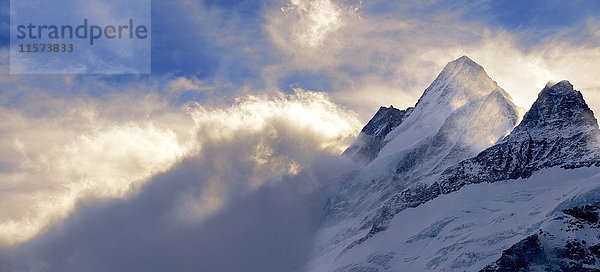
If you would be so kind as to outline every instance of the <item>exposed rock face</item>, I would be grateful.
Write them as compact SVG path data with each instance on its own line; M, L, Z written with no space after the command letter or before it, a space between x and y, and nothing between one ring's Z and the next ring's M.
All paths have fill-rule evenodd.
M486 266L481 272L506 271L528 271L532 263L543 264L547 263L547 258L542 245L537 235L533 235L524 239L503 252L501 257L497 260L495 264Z
M405 110L401 110L397 109L392 106L388 108L382 106L362 130L352 145L344 151L343 155L365 164L371 162L378 154L381 149L386 143L385 138L392 130L400 125L405 118L409 115L413 108L409 108Z
M595 203L572 207L564 210L557 216L550 220L537 231L539 232L522 240L503 252L500 259L481 270L485 272L500 271L600 271L600 243L598 235L600 228L598 222L600 203Z

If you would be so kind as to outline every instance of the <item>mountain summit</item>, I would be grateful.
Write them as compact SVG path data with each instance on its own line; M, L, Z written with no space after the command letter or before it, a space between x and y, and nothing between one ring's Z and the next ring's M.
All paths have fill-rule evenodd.
M461 57L448 63L432 83L426 90L417 104L421 103L425 103L436 98L446 99L446 101L453 101L450 99L463 99L467 97L478 97L486 94L493 90L501 88L487 74L482 66L481 66L466 56Z
M518 108L513 105L510 96L494 81L487 74L482 66L476 63L465 55L448 63L421 96L409 116L404 119L401 125L386 137L387 144L382 149L380 153L382 157L396 153L414 146L426 136L435 134L444 124L451 115L458 112L465 114L474 114L477 109L487 96L495 92L502 94L503 98L516 114ZM512 119L513 114L509 113L507 117ZM514 124L506 128L511 129Z
M383 156L393 154L411 146L426 135L438 130L452 113L466 104L480 103L483 97L495 91L501 94L503 98L509 103L509 107L515 108L509 95L492 80L481 66L466 56L462 56L446 65L436 78L424 92L414 107L403 110L393 108L381 107L371 120L366 125L352 145L344 152L344 156L350 157L359 162L368 163L375 159L389 142L393 142L395 138L401 140L390 144L382 153ZM401 125L401 129L393 130Z
M484 68L466 56L462 56L446 65L418 100L415 106L404 110L382 107L378 111L363 129L353 144L344 153L344 155L367 164L377 157L383 158L417 146L422 139L434 135L444 126L449 129L450 121L456 122L455 126L461 126L468 121L466 115L473 115L483 106L483 110L496 111L496 116L478 116L482 118L506 118L506 120L495 119L490 121L494 121L498 123L493 132L483 131L484 133L493 134L492 139L486 138L483 143L474 144L479 151L506 134L516 125L518 108L514 105L510 96L485 72Z
M546 168L559 167L566 169L594 166L600 166L600 131L593 113L579 92L574 90L572 85L567 81L562 81L556 84L549 84L540 93L538 97L519 125L499 143L488 148L474 157L447 168L433 184L418 183L390 198L379 211L368 235L363 240L388 228L389 222L397 213L407 208L418 206L441 195L457 191L466 185L485 182L492 183L498 181L530 177L535 172Z
M489 77L483 67L464 56L447 64L417 102L414 108L403 110L382 107L363 129L354 144L345 152L345 156L349 156L367 163L364 167L340 183L332 192L328 199L325 218L326 224L334 224L342 219L355 218L361 219L348 229L345 235L354 234L368 229L382 213L382 205L396 194L421 182L438 176L449 167L461 161L472 157L502 139L512 130L519 120L518 113L519 109L514 105L509 95Z
M541 131L539 130L551 131L554 136L558 130L562 137L571 134L579 133L585 131L594 131L598 130L598 125L594 114L585 101L581 93L573 89L573 85L568 81L564 80L554 84L550 82L546 86L539 94L537 99L525 116L521 123L512 134L516 135L520 135L529 131ZM537 135L535 134L531 136L542 137L548 137L552 135Z

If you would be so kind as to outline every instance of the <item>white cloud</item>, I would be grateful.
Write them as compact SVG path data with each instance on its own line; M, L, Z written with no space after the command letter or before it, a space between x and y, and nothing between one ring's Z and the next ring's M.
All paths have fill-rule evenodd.
M179 220L194 223L222 207L231 191L240 186L250 190L260 187L266 182L298 173L302 166L310 162L313 155L320 152L339 154L347 145L361 125L353 114L333 104L325 94L299 90L293 95L256 96L240 97L234 105L221 107L191 103L184 108L173 107L159 96L151 93L142 97L129 93L109 95L107 99L84 98L75 99L46 96L40 101L41 96L32 95L32 100L17 108L0 104L0 111L3 121L0 125L0 205L5 208L0 212L0 244L15 244L29 239L54 222L60 222L75 210L77 203L91 199L110 199L127 197L135 192L153 176L169 169L185 157L193 156L199 152L217 152L206 160L208 176L203 194L182 196L174 213ZM243 175L231 169L243 164L252 165L252 171ZM43 115L35 114L41 104L45 105ZM284 144L282 138L290 139Z
M121 111L119 102L129 99L125 96L106 101L92 101L46 100L48 107L54 102L54 113L48 116L34 116L22 110L4 106L0 106L3 121L0 125L1 136L0 147L0 185L2 197L0 203L5 208L0 214L0 244L17 243L30 238L50 223L64 218L73 211L78 201L87 198L114 198L123 197L134 191L152 175L166 170L194 147L192 137L193 122L191 117L172 111L167 113L145 112L151 119L142 119L116 120L110 117L110 110ZM134 108L148 102L159 102L150 97L128 105ZM188 132L181 127L188 126Z
M484 66L490 75L503 87L509 92L517 104L528 109L547 82L551 80L558 81L566 79L570 81L576 89L582 91L586 100L596 112L600 112L600 83L596 80L594 75L600 68L600 47L592 46L585 44L579 44L569 39L551 39L526 50L519 46L516 37L507 33L499 33L491 37L487 38L470 51L474 59Z
M463 20L462 17L469 9L446 10L442 13L432 12L423 17L410 14L422 8L411 4L388 4L387 12L368 13L371 3L365 3L361 11L355 12L352 5L341 2L332 2L342 13L340 26L326 33L326 39L317 48L305 47L293 42L289 35L298 31L295 25L303 21L302 17L290 17L287 12L274 9L268 13L265 28L273 44L287 57L263 70L265 81L277 82L291 72L310 71L325 77L331 82L332 98L358 112L365 122L380 105L412 106L427 86L441 70L446 63L462 55L467 55L485 67L491 77L509 92L519 106L528 108L547 81L568 79L583 93L596 111L600 111L600 101L597 94L600 86L594 76L599 68L600 50L596 24L593 20L587 25L583 39L574 38L578 30L565 30L533 45L525 46L522 41L527 33L511 33L500 28L492 28L480 22ZM327 13L328 8L318 7L323 10L313 13ZM301 86L303 82L295 82Z
M199 145L210 154L211 166L206 169L212 172L206 180L206 189L199 195L192 194L181 199L182 203L176 212L177 218L194 223L201 220L223 206L231 193L256 189L267 183L279 180L283 177L297 175L302 167L310 163L316 154L323 152L338 155L348 146L361 126L354 114L332 103L326 94L297 89L292 95L279 94L241 97L236 100L235 104L229 107L208 108L197 104L190 105L196 125ZM234 169L243 165L248 171Z
M215 88L210 86L206 86L202 81L196 78L178 77L168 82L167 89L170 93L174 94L178 94L184 92L212 92Z
M280 9L294 18L291 27L293 31L292 36L293 41L298 43L301 47L317 47L323 44L329 34L340 28L343 24L342 16L344 15L343 10L337 4L330 0L291 0L286 7Z
M93 271L152 270L157 262L171 270L187 270L201 266L213 271L266 271L280 267L277 271L297 270L308 252L315 218L311 209L321 199L312 199L311 193L348 169L348 163L337 158L361 127L355 114L333 103L326 94L297 89L293 94L276 93L238 97L232 104L190 103L180 108L163 102L159 96L133 97L126 93L110 95L108 99L45 98L46 112L41 115L32 114L36 101L26 101L34 105L15 108L0 103L0 116L6 117L0 127L0 212L0 268L12 271L78 271L84 266ZM140 259L127 257L121 262L99 261L136 255L142 244L144 249ZM236 262L229 262L231 254L239 256ZM270 256L270 261L255 262ZM192 252L200 258L188 258ZM256 241L260 241L262 247L256 248ZM248 237L241 242L239 236ZM174 254L164 257L167 251Z

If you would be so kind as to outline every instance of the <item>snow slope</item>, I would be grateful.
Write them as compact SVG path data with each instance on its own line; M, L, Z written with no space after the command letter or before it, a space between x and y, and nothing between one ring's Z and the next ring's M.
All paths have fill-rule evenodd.
M476 103L484 97L495 91L502 93L507 96L504 90L497 85L497 83L490 78L482 67L466 56L463 56L458 59L448 63L437 77L425 91L421 98L417 102L412 112L400 126L395 129L385 139L390 142L380 151L380 157L384 157L404 150L416 144L424 138L437 132L452 113L463 106Z
M535 173L531 178L470 185L456 192L438 197L420 206L403 210L393 218L388 229L366 241L359 246L346 250L344 244L334 248L322 247L322 253L317 255L309 267L308 271L460 271L478 271L500 257L502 252L521 240L538 232L541 226L555 216L558 208L594 189L600 190L600 167L591 167L572 170L557 168L546 169ZM339 226L323 229L318 240L320 244L335 244L330 241L331 233L343 228ZM348 221L343 224L353 224Z

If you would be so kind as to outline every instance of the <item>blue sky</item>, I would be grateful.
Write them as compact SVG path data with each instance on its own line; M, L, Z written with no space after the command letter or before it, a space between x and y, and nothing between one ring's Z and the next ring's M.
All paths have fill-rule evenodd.
M551 1L537 0L530 1L490 1L492 16L484 19L513 31L528 31L537 32L540 34L551 34L561 30L561 28L579 28L584 26L587 21L591 18L597 19L600 15L600 3L596 1L587 1L583 0L567 1L549 0Z
M205 79L214 78L219 70L227 70L228 80L239 82L256 77L256 65L278 57L269 50L268 38L262 28L265 23L264 10L284 5L281 1L193 1L191 5L183 4L187 1L154 1L153 2L153 74L193 75ZM547 1L543 0L521 1L423 1L426 3L407 8L399 7L384 1L364 1L362 13L371 16L385 15L402 17L406 16L426 18L438 14L460 11L462 20L477 22L516 33L526 33L522 43L529 45L538 43L545 37L567 30L582 29L591 20L598 20L600 16L600 3L592 0L560 1ZM247 46L257 51L261 60L252 59L252 65L241 59L236 61L235 65L227 58L231 53L236 54L240 46ZM0 29L3 33L0 45L7 46L7 29L10 22L8 12L9 0L1 0L0 5ZM228 38L234 37L238 43L230 44L216 42L210 38L216 33ZM296 77L292 76L285 83L296 81ZM357 1L341 1L357 5ZM199 13L205 14L206 18L198 18ZM306 77L299 73L298 81Z
M278 60L277 48L273 48L263 27L266 22L264 16L265 10L284 5L277 1L207 1L197 4L197 8L202 10L206 17L198 19L192 9L186 10L173 1L155 2L153 11L154 37L153 72L159 74L193 75L210 81L216 77L223 77L237 85L260 77L258 69ZM504 29L513 33L522 34L521 46L528 47L541 43L545 37L564 31L571 31L584 28L590 20L597 20L600 16L600 4L596 1L543 1L438 1L430 1L432 4L419 7L397 7L384 1L365 1L361 4L363 16L385 16L432 18L441 14L457 12L459 20L483 24L495 29ZM311 71L298 71L286 76L281 80L279 87L284 88L294 84L325 90L329 89L328 78L316 75ZM245 56L239 53L241 47L252 48L252 55ZM214 36L235 40L230 43L215 42ZM358 5L358 1L344 1L352 5ZM347 67L351 74L352 67Z

